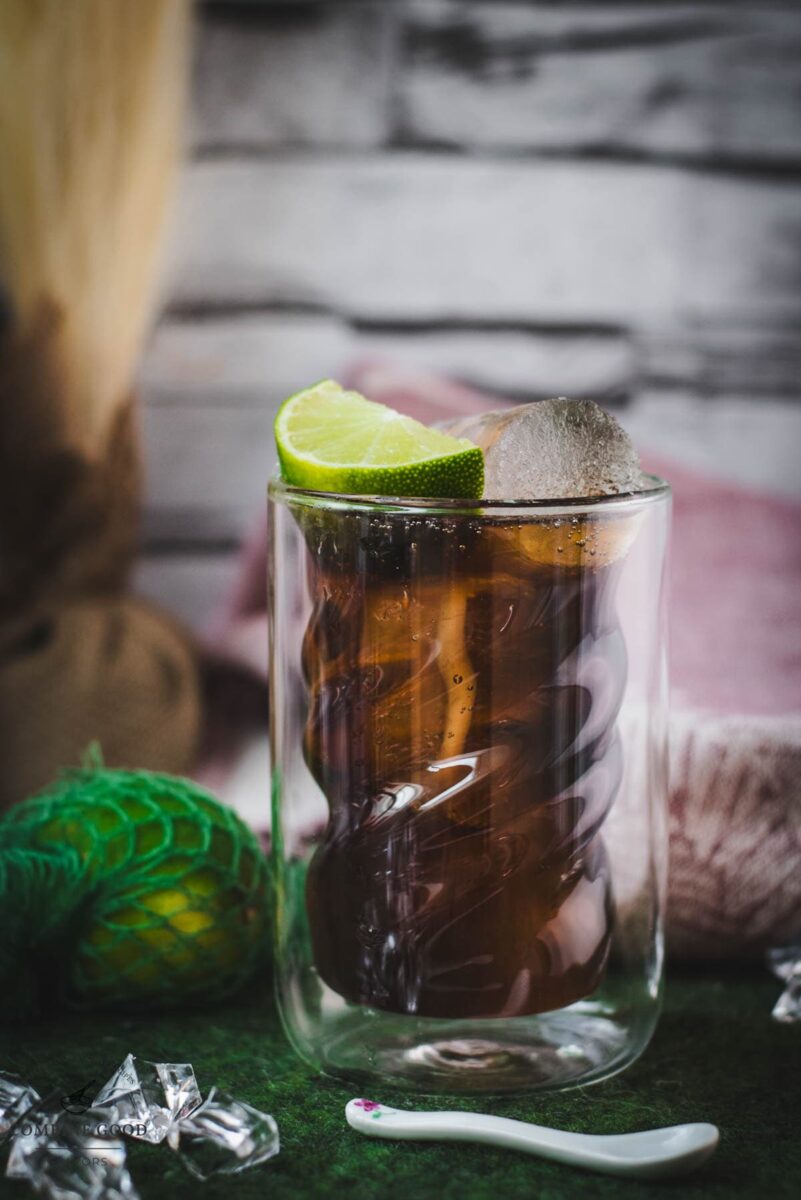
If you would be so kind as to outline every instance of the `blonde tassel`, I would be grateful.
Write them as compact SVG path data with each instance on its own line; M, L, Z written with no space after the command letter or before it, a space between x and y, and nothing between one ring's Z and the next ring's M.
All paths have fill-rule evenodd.
M0 0L0 270L20 336L36 330L43 311L58 311L57 355L63 422L72 443L91 453L106 435L119 405L127 396L153 303L166 217L174 188L183 126L190 0Z

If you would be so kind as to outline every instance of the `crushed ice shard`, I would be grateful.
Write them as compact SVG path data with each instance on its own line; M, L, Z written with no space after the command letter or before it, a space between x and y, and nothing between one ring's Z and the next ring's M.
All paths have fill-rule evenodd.
M110 1133L109 1126L114 1116L114 1109L90 1109L81 1115L44 1108L29 1119L24 1118L13 1141L6 1172L7 1177L27 1181L34 1190L48 1200L140 1200L125 1164L125 1146L120 1137Z
M37 1092L14 1073L6 1072L0 1072L0 1139L9 1132L18 1120L26 1111L39 1102L40 1098Z
M202 1098L191 1063L156 1063L137 1059L130 1053L118 1069L96 1096L94 1102L96 1107L115 1106L119 1121L125 1124L125 1132L136 1138L157 1144L163 1141L174 1124L188 1116L201 1104Z
M772 1009L772 1016L776 1021L788 1024L801 1021L801 944L795 944L768 950L767 957L768 964L774 975L785 983L785 989Z
M280 1152L280 1143L277 1125L272 1117L214 1087L203 1105L170 1130L169 1142L190 1172L200 1179L206 1179L215 1174L235 1174L265 1162Z

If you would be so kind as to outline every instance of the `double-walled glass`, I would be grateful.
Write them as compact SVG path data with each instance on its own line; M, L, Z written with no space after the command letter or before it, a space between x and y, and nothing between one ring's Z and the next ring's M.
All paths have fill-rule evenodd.
M381 499L313 493L274 482L270 487L273 810L276 990L287 1034L300 1056L326 1073L428 1091L497 1091L566 1087L604 1078L634 1061L651 1037L660 1005L666 833L666 694L663 595L670 490L654 478L652 489L633 496L532 503Z

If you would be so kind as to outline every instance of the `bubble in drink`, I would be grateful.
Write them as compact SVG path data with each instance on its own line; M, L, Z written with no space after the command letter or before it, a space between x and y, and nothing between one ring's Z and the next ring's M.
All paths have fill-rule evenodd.
M624 494L648 489L649 484L640 467L637 453L629 437L616 420L592 401L555 398L519 406L515 408L452 421L442 427L453 436L469 438L483 449L485 464L484 497L488 499L553 499Z

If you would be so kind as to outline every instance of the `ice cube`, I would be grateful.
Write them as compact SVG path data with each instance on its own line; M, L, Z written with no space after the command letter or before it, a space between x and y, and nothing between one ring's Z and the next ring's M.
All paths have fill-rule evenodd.
M37 1092L23 1081L19 1076L8 1072L0 1072L0 1136L5 1135L17 1121L22 1114L39 1102L40 1098Z
M519 406L515 408L448 422L444 427L451 435L471 439L483 449L485 460L484 498L489 499L556 499L623 494L647 489L649 484L640 467L638 456L629 437L616 420L592 401L560 397Z
M795 1023L801 1021L801 944L793 944L788 946L769 950L767 956L768 964L774 975L785 983L785 990L776 1002L772 1012L773 1019L781 1023Z
M235 1174L262 1163L279 1153L280 1144L278 1128L272 1117L214 1087L203 1105L170 1130L169 1143L178 1153L188 1170L198 1178L206 1179L215 1174Z
M46 1109L23 1121L14 1139L6 1170L6 1177L27 1180L36 1192L49 1200L140 1200L125 1164L125 1148L121 1139L109 1133L109 1126L114 1117L114 1110L90 1109L80 1115Z
M95 1097L95 1105L100 1107L113 1105L130 1136L156 1144L163 1141L172 1125L190 1114L200 1106L202 1099L191 1064L155 1063L137 1059L130 1053L115 1073Z

